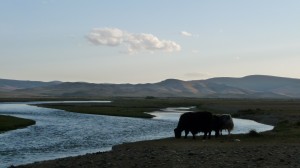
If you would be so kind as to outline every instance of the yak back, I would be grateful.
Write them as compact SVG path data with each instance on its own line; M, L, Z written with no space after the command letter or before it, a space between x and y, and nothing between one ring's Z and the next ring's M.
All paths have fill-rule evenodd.
M204 111L205 112L188 112L181 115L178 124L177 129L182 130L188 130L192 132L204 132L211 131L213 117L212 113Z

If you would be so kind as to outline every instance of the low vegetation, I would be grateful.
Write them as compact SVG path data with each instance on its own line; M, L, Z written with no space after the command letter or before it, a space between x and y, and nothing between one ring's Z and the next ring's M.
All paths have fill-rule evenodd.
M132 117L143 118L152 118L153 116L145 112L152 112L163 108L172 107L179 107L192 106L198 103L199 101L195 99L187 99L161 98L148 97L144 98L119 98L109 99L113 102L109 103L71 103L43 104L35 105L41 107L60 109L67 111L74 112L92 114L106 115L115 116Z
M20 128L22 128L32 125L36 124L34 120L20 118L11 116L1 115L0 116L0 133L3 132Z
M253 129L249 131L248 135L252 137L257 137L261 135L255 130Z

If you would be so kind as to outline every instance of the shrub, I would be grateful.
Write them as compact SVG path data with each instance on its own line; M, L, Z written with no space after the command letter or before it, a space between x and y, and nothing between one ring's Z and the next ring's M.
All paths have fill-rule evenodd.
M257 137L261 135L255 130L253 129L249 131L248 135L252 137Z

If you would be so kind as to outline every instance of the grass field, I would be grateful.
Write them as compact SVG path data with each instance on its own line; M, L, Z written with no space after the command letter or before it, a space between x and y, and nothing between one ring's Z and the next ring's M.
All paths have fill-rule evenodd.
M36 124L34 120L20 118L11 116L1 115L0 116L0 133L3 132L20 128L22 128L32 125Z
M143 118L152 118L153 116L144 112L153 112L153 111L168 107L176 107L189 106L193 106L199 102L195 99L173 98L146 99L140 98L116 98L110 99L113 103L70 103L44 104L40 104L36 106L51 108L60 109L72 112L84 113L93 114L105 115L116 116L132 117Z

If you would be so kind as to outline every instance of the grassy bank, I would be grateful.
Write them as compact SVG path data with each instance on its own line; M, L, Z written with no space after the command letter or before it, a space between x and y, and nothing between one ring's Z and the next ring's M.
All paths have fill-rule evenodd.
M21 118L11 116L1 115L0 116L0 133L3 132L20 128L22 128L32 125L36 124L35 123L35 121L33 120Z
M8 98L4 98L0 97L0 102L24 102L41 101L82 101L86 100L87 101L92 99L84 98L56 98L58 97L48 98L39 97L33 98L35 97L23 98L14 98L16 97ZM94 100L93 98L92 100Z
M114 116L132 117L143 118L152 118L153 116L144 112L153 112L153 111L168 107L173 107L192 106L197 104L198 100L194 99L188 99L162 98L149 99L145 98L119 98L117 99L108 99L112 101L111 103L66 103L60 104L62 103L52 104L40 104L35 106L50 108L59 109L72 112L91 114L107 115Z
M300 138L300 99L293 100L263 99L208 99L186 98L153 98L149 99L145 98L116 98L111 100L111 103L86 103L52 104L47 104L37 105L40 106L50 108L60 109L73 112L104 115L119 116L132 117L149 118L153 117L152 115L145 113L169 107L183 107L194 106L193 110L206 110L215 113L226 113L230 114L234 117L238 118L251 119L263 123L273 125L276 127L272 132L273 135L275 132L278 137L287 137L288 134L296 138Z
M101 104L97 103L91 103L47 104L38 105L38 106L50 108L60 109L73 112L106 115L119 116L134 117L151 118L152 116L144 112L150 112L164 108L171 107L180 107L195 106L194 110L206 110L215 113L228 113L239 118L247 118L259 121L264 121L264 123L271 124L273 125L279 122L287 120L293 122L300 122L300 100L278 100L258 99L260 100L252 99L208 99L186 98L153 98L149 99L145 98L116 98L114 99L107 99L112 101L112 103L105 103Z

